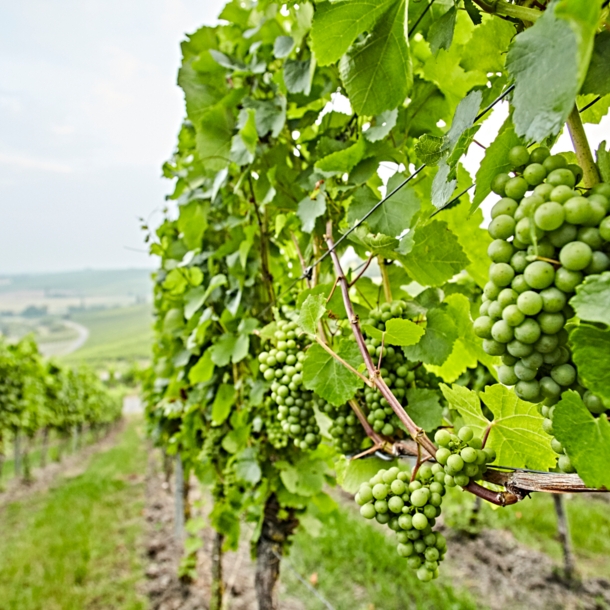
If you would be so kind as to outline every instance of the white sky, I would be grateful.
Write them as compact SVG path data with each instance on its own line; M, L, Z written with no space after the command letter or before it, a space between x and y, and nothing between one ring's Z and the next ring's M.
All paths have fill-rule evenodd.
M160 165L171 154L183 114L183 95L175 83L180 57L179 41L205 23L213 24L225 1L213 0L0 0L0 273L42 272L90 268L152 267L153 261L146 256L137 217L148 217L162 207L171 185L160 177Z

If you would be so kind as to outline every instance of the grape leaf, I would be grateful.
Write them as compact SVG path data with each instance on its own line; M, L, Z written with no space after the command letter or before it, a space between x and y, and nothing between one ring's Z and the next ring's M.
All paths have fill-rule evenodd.
M598 150L596 152L597 159L597 163L601 176L602 180L605 182L610 182L610 151L606 149L606 141L602 141L599 146Z
M592 48L599 9L596 3L574 1L551 4L533 26L518 34L511 46L507 58L507 68L516 83L512 101L514 109L513 119L516 133L528 141L540 141L559 132L573 107L575 98L584 79Z
M578 317L582 320L590 322L598 322L610 326L610 309L607 307L610 302L610 272L606 272L600 275L589 276L577 287L575 296L570 300L570 304L575 310Z
M183 234L183 238L184 242L189 249L196 249L201 248L203 235L208 225L207 219L208 209L208 204L198 200L194 200L185 205L180 206L179 211L179 216L177 224L178 228Z
M348 493L355 494L358 490L361 484L367 482L383 468L388 468L396 465L400 466L399 461L389 462L376 457L354 460L341 456L335 464L338 484Z
M320 159L315 163L315 167L324 172L333 173L343 173L351 171L362 159L365 152L365 142L364 138L360 138L355 144L344 149L330 154Z
M322 294L313 295L309 294L301 307L298 319L298 324L303 331L309 334L315 335L317 331L317 326L318 322L323 316L326 311L326 297Z
M403 231L409 227L414 216L420 207L421 203L417 193L407 185L403 187L380 206L366 221L372 231L393 237L400 235ZM368 186L364 185L357 190L348 210L348 223L353 224L364 217L374 205L378 203L379 199ZM388 193L397 187L406 178L401 174L396 174L389 179L387 188Z
M469 264L469 260L459 243L458 239L449 229L446 222L434 220L428 224L414 230L412 249L404 257L405 268L412 278L424 286L440 286Z
M253 486L257 484L261 479L262 475L262 471L257 461L257 456L253 447L247 447L240 452L236 457L235 466L235 473L238 480L248 483Z
M478 7L474 4L473 0L464 0L464 7L474 25L479 25L482 21L482 17ZM493 21L499 21L498 19Z
M303 231L307 233L311 233L315 226L316 219L321 216L326 212L326 200L325 195L321 192L319 192L314 200L308 196L301 200L298 205L297 214L301 221Z
M428 39L432 53L436 53L440 49L448 49L452 44L457 14L457 8L453 6L438 19L434 21L429 30L428 35Z
M570 339L574 361L578 369L579 377L583 380L583 385L592 392L601 396L604 401L610 401L610 329L601 329L581 322L570 334Z
M450 165L444 160L439 166L438 170L433 180L431 192L431 200L433 205L438 209L442 209L449 200L454 191L457 184L454 172Z
M226 420L235 401L236 392L234 386L226 384L222 384L218 387L212 407L212 425L217 426L221 425Z
M516 33L515 24L498 18L487 19L478 27L474 28L472 35L462 50L461 66L467 70L477 70L484 73L495 72L504 72L506 52Z
M290 36L278 36L274 42L273 51L276 58L283 58L288 56L292 50L294 46L294 39Z
M207 168L212 171L219 171L228 165L231 151L234 123L232 113L225 107L219 105L210 108L203 113L199 122L196 126L196 145L201 161L205 163Z
M512 390L502 385L498 384L486 388L480 396L495 417L490 423L481 412L479 399L475 392L461 386L453 385L451 389L443 385L441 389L450 406L458 411L467 425L471 426L480 434L489 426L490 430L487 445L496 451L498 464L518 468L529 468L547 470L555 466L556 456L550 445L550 438L542 428L543 417L538 413L537 405L519 399Z
M319 345L315 344L310 347L303 362L303 381L306 388L315 392L326 401L335 406L340 406L355 396L356 391L362 387L363 381L327 352ZM355 368L362 364L362 358L356 342L345 340L336 346L335 352L344 360Z
M471 207L471 213L478 208L481 203L491 192L491 184L494 177L499 173L506 172L513 169L508 161L508 152L515 146L521 144L521 140L515 133L511 118L509 116L500 129L498 135L488 148L477 172L475 181L476 185L474 198Z
M561 443L565 449L574 467L587 486L598 488L604 487L610 490L610 425L605 414L596 419L588 410L577 392L571 390L563 393L562 398L554 407L553 424L554 435Z
M212 362L218 366L226 366L231 362L236 363L240 361L247 355L249 347L249 337L246 335L236 335L229 333L225 333L220 338L215 345L210 348Z
M605 95L610 93L610 31L603 31L595 37L593 50L587 74L581 90L581 94L594 94Z
M337 2L325 2L317 5L312 25L311 33L312 45L319 65L324 66L332 64L341 58L360 34L365 31L370 31L373 26L396 0L345 0Z
M447 311L447 306L443 305L432 309L427 313L427 323L424 335L417 344L410 346L403 347L403 351L406 357L414 361L421 361L427 364L442 365L452 352L453 346L458 336L457 328L454 321Z
M276 462L276 467L281 468L280 477L282 482L291 493L307 496L312 496L322 491L325 481L326 466L324 461L305 455L295 459L293 465L286 462Z
M294 60L286 60L284 67L284 80L287 90L291 93L302 93L306 95L310 95L312 80L312 65L310 59L302 61Z
M446 136L440 136L442 137L431 135L426 133L420 137L415 146L415 152L420 160L427 165L435 165L445 156L446 150Z
M456 325L458 337L453 346L453 350L445 362L440 366L428 366L429 369L448 383L452 383L468 368L475 368L480 360L490 367L494 363L495 359L484 352L482 348L482 340L474 334L470 312L470 302L465 295L456 293L446 297L447 312Z
M341 77L353 108L356 113L364 115L376 115L395 108L404 102L412 85L413 78L411 61L407 39L405 33L406 0L396 0L372 29L364 41L355 43L342 58L339 65Z
M215 366L212 360L212 354L211 350L206 350L203 355L193 367L189 370L189 380L192 384L205 383L211 379L214 371Z
M411 388L407 390L407 400L406 411L416 424L422 428L427 432L433 431L441 425L442 421L442 406L440 405L438 392L430 389L416 388Z
M396 124L398 113L397 109L393 109L384 112L374 118L374 125L364 132L364 138L370 142L375 142L381 140L387 136Z
M386 322L386 330L384 332L370 325L364 325L363 329L370 337L383 340L386 345L408 346L416 344L424 334L424 329L410 320L398 318L392 318Z

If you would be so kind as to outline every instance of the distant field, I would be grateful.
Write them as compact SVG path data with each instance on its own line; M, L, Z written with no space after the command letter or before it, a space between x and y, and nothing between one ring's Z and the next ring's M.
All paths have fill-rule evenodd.
M151 307L148 303L133 306L99 310L85 311L71 316L72 320L86 327L90 332L89 337L82 348L71 354L60 357L61 361L70 364L86 363L95 366L110 361L128 361L149 359L150 355L150 348L152 340L152 320Z
M126 270L87 270L62 273L0 276L0 311L22 312L27 306L46 307L51 314L65 314L70 307L80 307L130 305L150 300L151 288L150 270L144 269L128 269Z

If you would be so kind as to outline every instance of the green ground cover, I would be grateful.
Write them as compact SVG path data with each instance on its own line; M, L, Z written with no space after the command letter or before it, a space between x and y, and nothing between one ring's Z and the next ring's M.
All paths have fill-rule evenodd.
M94 455L85 472L72 478L61 478L49 491L9 505L0 509L0 605L3 610L74 610L111 608L115 610L139 610L146 607L145 601L137 594L136 583L144 577L138 546L143 526L144 485L142 478L146 463L142 424L132 420L121 434L117 444L108 451Z
M406 568L405 561L398 556L393 540L384 534L380 528L373 527L362 518L347 511L338 511L324 527L319 537L313 537L302 530L297 534L288 558L298 572L307 577L316 573L319 591L338 610L400 610L404 609L483 610L484 606L477 602L466 592L454 588L441 576L438 581L423 583L417 579L415 572ZM281 577L288 594L301 599L309 610L318 610L323 607L320 600L307 591L288 566L283 564Z
M62 362L74 365L84 363L94 366L110 361L128 361L149 359L150 355L150 348L152 341L152 321L151 308L149 304L142 304L134 306L84 311L73 315L71 319L89 329L90 334L83 347L73 353L60 358Z

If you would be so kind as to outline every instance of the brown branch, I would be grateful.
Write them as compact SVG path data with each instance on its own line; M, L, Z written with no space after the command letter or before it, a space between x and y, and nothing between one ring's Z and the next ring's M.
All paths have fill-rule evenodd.
M517 495L526 495L531 492L560 493L607 492L610 490L588 488L577 474L551 473L521 471L517 470L508 472L496 470L491 466L486 472L484 477L488 482L503 486Z
M368 259L363 268L357 276L350 283L350 287L354 286L358 280L362 277L368 268L374 257L374 254L371 254Z
M385 382L379 375L368 351L359 323L358 317L355 313L349 295L349 286L338 257L334 249L334 244L332 236L332 222L328 221L325 238L335 269L336 276L338 277L349 322L357 344L365 363L370 379L391 407L414 440L420 444L432 455L436 455L436 448L432 442L426 435L423 429L416 425L406 412Z

